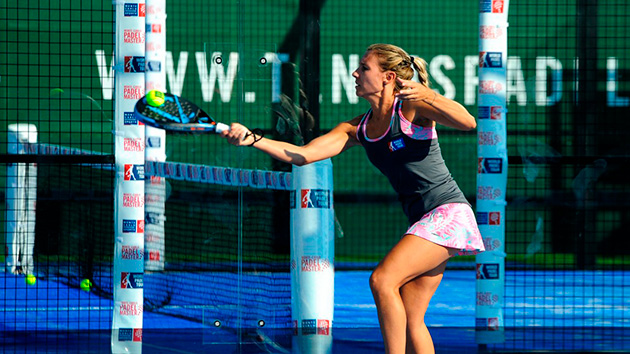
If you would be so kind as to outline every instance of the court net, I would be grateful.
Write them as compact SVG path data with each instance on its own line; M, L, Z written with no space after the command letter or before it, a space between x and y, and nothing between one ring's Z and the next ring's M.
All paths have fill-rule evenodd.
M291 173L165 162L148 162L145 166L146 184L163 177L166 182L164 215L146 210L145 221L138 220L131 232L139 232L151 223L164 224L164 237L145 232L145 238L158 238L149 241L164 242L162 252L139 251L137 256L153 261L160 261L161 266L146 272L141 280L145 295L143 310L176 317L198 323L213 321L235 328L260 326L261 321L267 326L287 327L290 322L289 229L289 201L287 189L291 186ZM33 263L28 266L19 259L16 272L33 274L40 280L54 280L78 289L83 279L90 279L93 285L90 293L112 300L113 281L123 281L113 278L114 222L114 164L88 162L69 164L39 162L36 167L36 185L25 185L23 178L16 188L36 189L36 218L27 222L36 224L28 242L34 242ZM102 157L106 155L84 150L44 144L30 146L30 152L45 157L41 161L61 155ZM102 319L106 329L111 323L111 315ZM9 181L16 176L7 176Z

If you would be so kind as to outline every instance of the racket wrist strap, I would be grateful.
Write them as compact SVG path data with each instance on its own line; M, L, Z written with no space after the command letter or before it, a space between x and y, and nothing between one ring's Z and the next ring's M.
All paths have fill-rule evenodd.
M247 133L247 136L252 136L254 140L253 141L249 146L253 146L256 142L260 141L264 136L264 132L260 129L256 128L251 130Z

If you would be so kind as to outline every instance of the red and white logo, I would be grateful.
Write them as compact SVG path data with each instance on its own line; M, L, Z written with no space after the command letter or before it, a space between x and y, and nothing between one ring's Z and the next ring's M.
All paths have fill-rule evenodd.
M151 232L146 232L145 235L145 241L146 243L157 242L163 241L163 239L159 234L149 233Z
M504 11L504 1L502 0L493 0L492 3L492 13L503 13Z
M145 147L144 139L140 138L124 138L123 143L123 149L124 151L135 152L140 152L144 151Z
M143 312L143 305L137 302L132 302L122 301L120 307L120 315L125 316L141 316Z
M491 292L477 292L477 305L482 306L492 306L498 303L499 299L499 298L498 294L495 294Z
M161 33L161 24L148 24L147 27L147 32L156 33Z
M148 5L146 10L148 14L154 15L155 14L159 14L164 12L164 10L161 6L153 5Z
M142 336L143 332L142 328L136 328L134 329L133 330L133 341L136 342L141 342L142 340Z
M502 142L502 137L501 135L494 132L489 131L485 132L483 131L479 131L478 134L478 145L483 146L495 146Z
M503 35L503 31L500 26L495 26L481 25L479 31L481 40L482 39L495 39L499 38Z
M495 200L501 197L502 194L500 189L499 188L495 188L491 186L480 186L478 187L477 198L479 200Z
M322 258L319 256L302 256L301 263L301 271L306 272L319 272L324 271L330 268L330 263L328 259Z
M493 120L501 120L503 110L501 106L492 106L490 109L490 119Z
M130 99L137 100L143 97L144 95L144 90L143 86L137 85L132 86L130 85L125 85L123 91L125 100L126 99Z
M501 216L500 212L489 212L489 219L488 224L491 225L500 225L501 223Z
M160 261L160 252L158 251L150 251L149 254L149 260L154 261Z
M320 335L329 335L330 333L330 324L329 320L319 319L317 321L317 334Z
M486 80L484 81L480 81L479 86L479 93L482 94L495 94L503 90L503 85L499 82L494 81L490 80Z
M498 239L489 237L484 237L483 239L484 247L486 251L492 251L501 247L502 242Z
M143 207L144 205L144 196L143 194L135 193L123 193L123 207Z
M123 245L122 248L121 252L121 256L123 260L142 260L144 255L144 250L142 249L138 246L133 246Z
M160 51L163 49L161 44L157 42L153 42L151 40L148 44L147 42L146 51Z
M125 29L124 32L124 43L139 44L140 44L144 43L145 39L145 32L141 30L135 29Z
M499 319L495 317L491 317L493 318L488 318L488 330L494 331L499 330Z

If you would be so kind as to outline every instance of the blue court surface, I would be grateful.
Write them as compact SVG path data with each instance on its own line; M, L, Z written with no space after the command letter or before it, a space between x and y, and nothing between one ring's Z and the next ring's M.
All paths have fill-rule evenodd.
M577 272L507 271L506 280L505 328L499 343L478 345L475 338L488 333L475 333L475 272L471 270L447 270L441 285L431 302L426 319L438 353L514 352L630 352L630 326L627 315L620 315L630 309L630 296L618 296L630 292L630 276L622 272L584 271ZM335 315L332 336L294 336L290 328L215 328L198 322L144 311L143 353L270 353L325 352L312 349L330 347L332 353L375 353L384 352L375 308L368 285L369 271L337 271L335 279ZM0 322L2 353L110 353L112 302L90 293L67 287L53 280L39 280L34 287L25 286L23 277L1 273L4 294L0 299L1 308Z

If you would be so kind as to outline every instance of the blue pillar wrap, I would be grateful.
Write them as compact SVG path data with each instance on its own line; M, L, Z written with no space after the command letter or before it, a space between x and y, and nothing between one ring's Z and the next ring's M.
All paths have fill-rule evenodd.
M480 4L479 39L478 137L478 161L476 209L479 228L482 234L486 251L476 256L477 279L476 284L476 341L481 344L499 343L504 341L504 320L503 315L505 276L504 266L505 262L505 216L507 173L506 115L507 111L506 89L507 85L507 28L508 1L500 0L481 0Z
M113 274L113 299L114 303L111 342L112 353L142 353L143 309L144 244L145 195L144 184L145 148L145 128L134 119L134 105L145 93L144 65L145 61L145 29L146 5L144 0L134 0L134 2L115 1L116 16L115 53L115 159L115 192L114 196L115 242Z
M292 168L293 188L291 195L291 278L292 296L291 301L294 332L294 347L302 348L304 353L329 353L332 349L332 334L334 299L334 238L335 232L334 221L332 164L329 159L304 166Z

